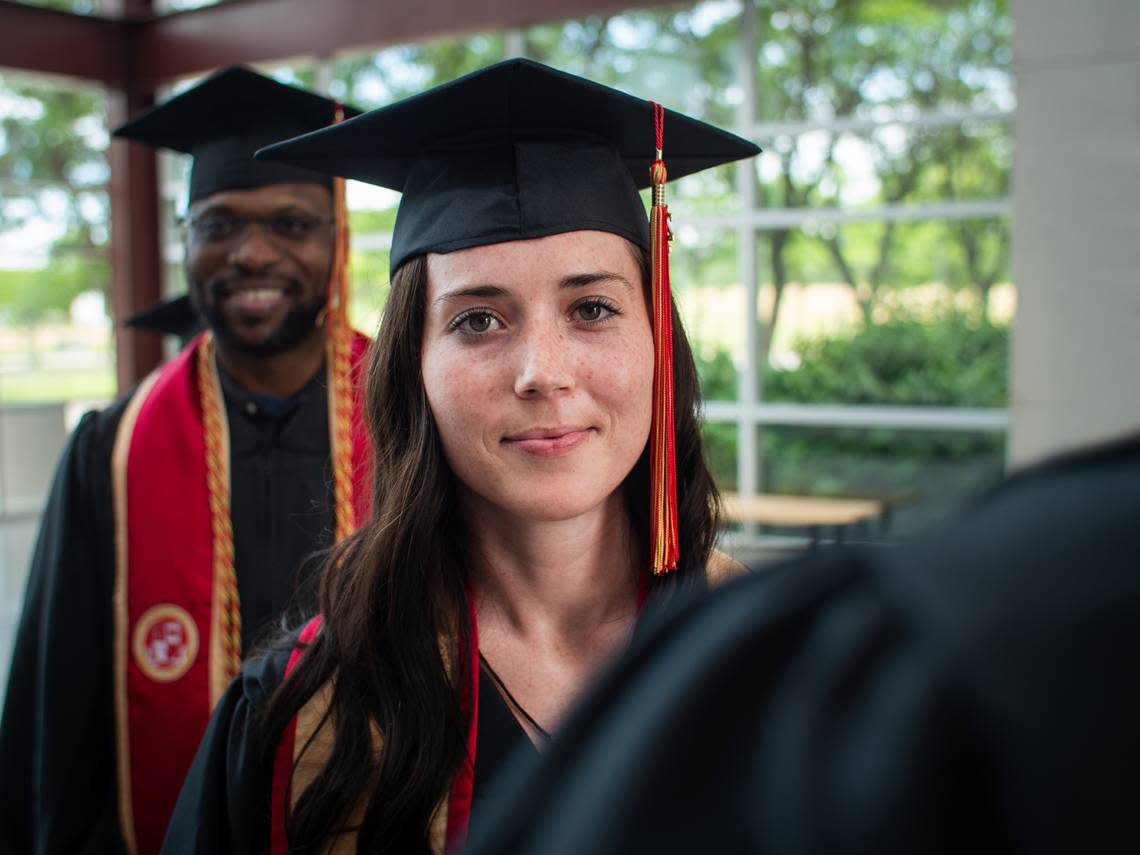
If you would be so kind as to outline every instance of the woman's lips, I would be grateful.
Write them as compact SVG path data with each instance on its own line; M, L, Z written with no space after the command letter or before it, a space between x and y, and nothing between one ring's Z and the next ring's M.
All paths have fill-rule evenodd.
M592 432L591 428L570 427L566 428L536 429L505 437L503 443L513 448L534 456L543 457L556 457L570 452L586 442Z

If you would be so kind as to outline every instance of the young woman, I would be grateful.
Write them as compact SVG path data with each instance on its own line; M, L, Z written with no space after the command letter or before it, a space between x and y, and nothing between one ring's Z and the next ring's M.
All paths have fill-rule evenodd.
M699 390L691 353L668 295L664 248L668 219L658 190L652 232L637 185L663 184L662 137L675 175L755 154L756 147L723 131L621 93L525 60L514 59L320 133L272 147L266 154L305 167L403 190L393 241L391 293L369 368L367 411L375 449L373 519L332 555L322 580L322 614L277 651L250 662L220 704L179 800L163 851L427 852L460 845L496 767L517 744L540 746L598 668L627 642L647 595L731 573L732 563L715 552L718 497L704 462L697 418Z

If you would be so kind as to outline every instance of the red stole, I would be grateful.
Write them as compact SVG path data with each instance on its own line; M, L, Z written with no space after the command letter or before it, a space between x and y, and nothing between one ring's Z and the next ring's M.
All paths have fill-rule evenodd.
M289 847L286 829L291 807L324 763L325 755L331 746L326 741L332 735L319 733L325 722L327 695L320 691L286 727L276 750L271 791L271 832L270 855L286 855ZM472 633L466 686L462 697L463 711L469 718L467 755L446 797L437 808L429 830L429 841L434 855L459 852L466 841L473 792L478 724L479 661L477 628L473 600L468 600ZM319 615L304 626L287 664L284 677L288 679L307 647L317 636L323 624L323 616ZM329 844L328 851L334 855L343 852L356 852L356 832L348 832ZM300 786L294 791L293 783L297 772L302 772Z
M228 425L209 332L203 334L139 385L120 422L112 459L116 560L114 600L114 675L120 826L128 853L158 853L180 787L215 704L240 666L240 617L230 524ZM330 427L333 455L351 475L346 486L338 481L336 493L338 531L351 530L368 516L369 444L362 425L356 380L364 365L369 339L356 334L342 343L350 370L334 371L338 347L330 347ZM344 412L343 402L352 402L351 413Z

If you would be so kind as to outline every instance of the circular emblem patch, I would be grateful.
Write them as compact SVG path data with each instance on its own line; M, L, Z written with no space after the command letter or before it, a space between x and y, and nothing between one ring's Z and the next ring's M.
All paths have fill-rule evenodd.
M133 636L133 652L135 660L140 669L154 680L161 682L170 682L178 679L186 673L195 660L199 645L199 635L192 617L181 607L171 604L160 604L147 610L136 623Z

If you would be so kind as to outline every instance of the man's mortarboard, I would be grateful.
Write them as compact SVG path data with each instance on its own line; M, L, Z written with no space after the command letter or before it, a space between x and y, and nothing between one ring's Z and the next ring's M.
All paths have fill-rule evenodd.
M296 166L253 160L255 150L270 143L330 125L335 121L338 105L326 97L278 82L239 65L219 71L193 87L148 110L115 129L113 135L157 147L168 148L192 155L189 199L193 201L222 191L252 189L271 184L293 182L319 183L332 188L332 177ZM359 114L358 110L343 108L346 116Z
M650 451L652 564L655 574L671 570L678 561L672 362L672 312L668 265L668 212L664 203L665 159L674 178L757 154L758 146L723 130L614 89L525 59L510 59L392 105L263 149L257 157L401 190L389 261L393 271L414 256L583 230L614 232L651 253L655 371ZM647 218L638 190L653 186L652 215Z
M129 317L124 323L131 328L162 334L174 335L184 343L188 341L203 328L203 322L192 306L188 295L183 295L160 302Z

